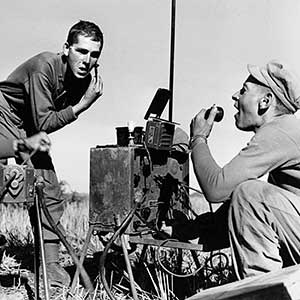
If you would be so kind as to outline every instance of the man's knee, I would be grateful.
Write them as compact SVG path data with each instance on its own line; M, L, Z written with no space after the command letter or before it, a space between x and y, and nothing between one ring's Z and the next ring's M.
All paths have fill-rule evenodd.
M232 207L239 206L244 206L247 202L251 201L252 205L256 202L260 202L261 200L261 194L267 187L266 188L267 183L257 180L248 180L238 185L235 189L232 194L231 201L231 205Z
M264 195L268 188L268 183L257 180L248 180L238 185L232 194L230 204L228 217L229 225L230 230L238 231L242 230L241 224L252 223L255 216L258 212L260 212L264 205L263 203L265 199Z

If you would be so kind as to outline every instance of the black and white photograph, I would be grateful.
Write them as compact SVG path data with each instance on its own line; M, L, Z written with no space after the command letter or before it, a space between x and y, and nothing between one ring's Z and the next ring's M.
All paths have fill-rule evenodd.
M300 1L294 0L36 0L23 1L11 0L3 3L1 12L0 83L0 300L230 300L261 300L300 299L300 113Z

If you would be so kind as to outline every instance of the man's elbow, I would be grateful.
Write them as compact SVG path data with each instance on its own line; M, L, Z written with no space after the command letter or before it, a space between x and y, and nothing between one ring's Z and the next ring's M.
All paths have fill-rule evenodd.
M38 122L40 123L36 124L36 128L37 132L41 132L42 131L47 133L48 134L49 134L57 130L58 129L57 126L53 126L55 125L51 122L47 122L47 120L46 120L42 122Z
M48 134L54 131L50 129L52 128L49 128L49 126L41 125L39 126L37 126L37 132L41 132L42 131L47 133Z

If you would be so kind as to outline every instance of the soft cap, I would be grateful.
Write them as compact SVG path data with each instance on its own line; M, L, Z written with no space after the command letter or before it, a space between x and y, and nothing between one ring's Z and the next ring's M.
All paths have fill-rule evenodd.
M269 87L283 104L286 107L293 113L297 111L300 107L300 90L299 81L295 74L294 74L289 70L287 70L283 63L274 60L269 62L266 66L261 67L253 65L248 65L247 67L250 74L256 79L263 84Z

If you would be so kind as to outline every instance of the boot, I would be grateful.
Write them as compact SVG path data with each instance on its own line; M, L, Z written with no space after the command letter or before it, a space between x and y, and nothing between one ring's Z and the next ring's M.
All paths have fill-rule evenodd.
M49 286L52 287L58 287L62 288L65 287L69 287L71 280L69 275L61 265L57 262L50 262L52 263L47 263L46 266L48 278Z
M7 241L4 235L0 234L0 263L2 260L3 254L5 249L7 245Z
M45 242L45 252L46 268L50 287L64 287L62 286L68 287L70 284L71 280L69 275L65 270L59 263L59 255L58 257L59 249L59 242Z
M0 247L2 247L6 245L7 241L4 235L0 234Z

